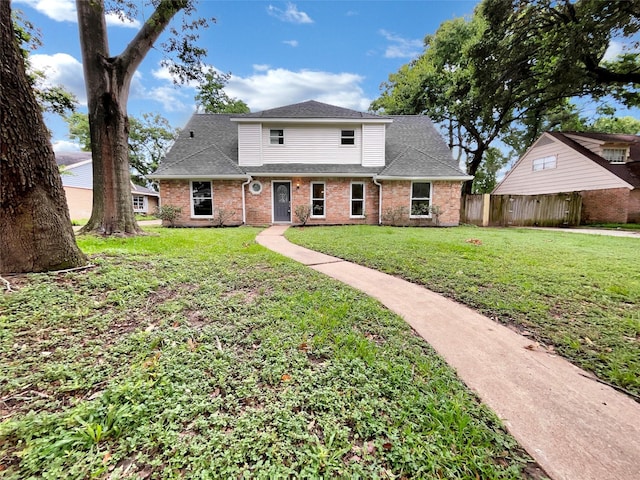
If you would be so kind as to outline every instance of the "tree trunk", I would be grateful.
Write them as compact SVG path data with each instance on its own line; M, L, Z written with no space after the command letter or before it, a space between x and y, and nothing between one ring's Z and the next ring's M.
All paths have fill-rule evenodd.
M483 156L486 151L488 147L482 143L479 143L478 148L474 151L471 160L468 165L467 172L470 176L475 176L477 171L481 164L483 159ZM463 184L462 191L463 195L471 194L473 187L473 180L468 180Z
M92 214L87 224L81 229L81 233L93 232L105 235L119 234L126 235L135 235L143 232L136 222L133 210L128 152L128 121L126 109L131 73L125 70L117 57L109 58L108 43L103 1L89 2L82 0L77 3L80 38L88 103L88 114L91 141L93 176L93 197Z
M133 235L142 233L135 219L133 211L130 177L128 142L128 121L126 109L131 79L136 69L174 16L181 10L191 8L191 0L161 0L155 3L156 9L144 23L134 38L120 55L112 57L109 52L105 15L104 0L76 0L76 5L87 96L93 165L93 208L91 218L81 232L95 232L106 235L116 234Z
M81 266L86 263L86 258L76 245L64 191L49 136L41 111L26 77L24 63L16 42L11 17L11 9L9 1L0 1L0 50L1 54L0 81L0 273L40 272Z

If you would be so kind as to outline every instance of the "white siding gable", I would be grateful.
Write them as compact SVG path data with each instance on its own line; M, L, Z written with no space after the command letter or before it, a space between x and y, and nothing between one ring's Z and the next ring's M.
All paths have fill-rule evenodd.
M86 161L74 165L70 165L64 169L64 173L61 176L63 186L72 187L92 189L93 183L92 161Z
M262 146L261 139L262 125L259 123L240 123L238 126L238 160L240 166L262 166Z
M514 194L529 195L615 188L630 187L629 184L596 163L582 155L570 147L548 135L544 134L516 164L494 191L495 194ZM544 159L556 156L555 168L547 168L534 171L533 165L536 160Z
M362 124L362 165L368 167L376 167L385 165L385 139L386 125L382 124Z
M263 164L284 164L297 163L320 164L357 164L361 163L362 135L360 125L308 125L304 124L296 125L289 124L283 125L267 124L262 127ZM270 129L284 130L284 145L270 144ZM355 145L341 145L341 132L343 130L355 130Z

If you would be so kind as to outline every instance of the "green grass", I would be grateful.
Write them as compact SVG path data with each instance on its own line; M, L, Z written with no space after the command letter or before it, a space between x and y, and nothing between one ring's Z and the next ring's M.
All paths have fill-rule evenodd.
M390 273L420 284L454 299L500 321L515 325L582 367L594 372L603 379L636 394L640 392L640 243L638 239L519 229L486 229L467 227L432 229L357 226L340 227L289 229L286 236L293 242Z
M256 229L155 229L148 236L125 239L78 238L95 267L84 271L10 277L15 292L0 295L0 477L8 479L47 478L418 478L521 478L530 460L493 415L475 399L445 363L400 319L364 295L268 251L255 243Z

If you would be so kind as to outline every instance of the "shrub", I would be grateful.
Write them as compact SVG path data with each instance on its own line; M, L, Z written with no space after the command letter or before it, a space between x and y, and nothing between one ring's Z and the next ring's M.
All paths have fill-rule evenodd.
M295 209L295 214L298 220L302 225L303 226L306 224L310 217L311 213L311 206L309 205L298 205Z
M157 207L156 211L155 216L163 221L167 221L171 227L174 226L174 222L180 215L183 209L180 207L169 205L165 205Z

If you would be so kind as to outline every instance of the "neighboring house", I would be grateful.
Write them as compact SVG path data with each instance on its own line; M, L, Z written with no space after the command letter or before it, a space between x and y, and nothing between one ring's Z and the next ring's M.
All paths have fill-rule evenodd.
M640 223L640 135L563 132L545 132L516 163L492 193L497 194L516 194L525 195L578 192L582 195L582 223Z
M71 220L90 219L93 200L93 184L92 161L90 152L56 152L56 161L61 170L61 177L68 204ZM159 202L159 194L147 188L131 183L133 206L134 212L142 214L151 214L155 212Z
M471 178L459 170L447 146L428 118L424 116L377 116L313 101L301 103L250 114L194 114L152 177L160 181L161 204L182 208L181 217L173 224L184 226L299 223L299 209L310 208L309 224L374 224L386 222L427 225L438 223L442 225L457 225L459 221L461 184Z

